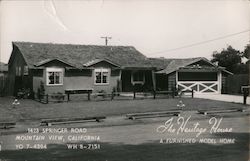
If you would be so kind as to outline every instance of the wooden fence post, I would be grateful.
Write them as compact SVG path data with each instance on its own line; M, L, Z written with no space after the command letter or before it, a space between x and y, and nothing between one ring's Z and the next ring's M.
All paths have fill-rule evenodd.
M70 93L68 91L67 96L67 101L70 101Z
M46 98L46 104L48 104L49 100L49 95L47 93Z
M243 102L245 106L247 102L247 98L248 94L247 88L243 88Z
M41 102L41 94L39 93L38 92L39 102Z
M194 98L194 90L192 88L192 98Z
M115 99L114 98L114 91L112 91L111 96L111 100Z
M88 91L88 99L90 102L90 91Z
M172 93L172 98L175 98L175 93L176 91L174 87Z

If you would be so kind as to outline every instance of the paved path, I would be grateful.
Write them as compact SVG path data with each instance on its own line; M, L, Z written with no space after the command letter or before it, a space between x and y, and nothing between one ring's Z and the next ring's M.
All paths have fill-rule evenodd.
M224 94L194 94L194 97L197 98L203 98L207 99L216 100L228 102L243 103L243 96L230 95ZM247 100L247 104L250 105L250 97L248 97Z

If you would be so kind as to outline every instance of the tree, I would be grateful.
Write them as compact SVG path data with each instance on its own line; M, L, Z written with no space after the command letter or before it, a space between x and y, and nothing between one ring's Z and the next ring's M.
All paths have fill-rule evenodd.
M211 61L212 62L218 62L218 65L227 68L225 69L235 74L247 74L249 70L247 65L241 62L242 58L242 57L246 55L244 52L240 52L240 51L235 49L231 46L228 46L227 49L223 49L221 52L217 52L217 51L213 53L213 57Z
M243 53L243 56L247 58L248 59L249 59L250 49L250 45L247 45Z
M249 60L246 62L247 69L247 73L249 74L250 64L250 44L248 44L245 49L243 53L244 57L245 57Z

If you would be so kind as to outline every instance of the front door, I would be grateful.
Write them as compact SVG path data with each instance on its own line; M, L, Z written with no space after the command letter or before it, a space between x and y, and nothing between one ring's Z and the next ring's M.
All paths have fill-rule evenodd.
M23 85L23 81L22 76L15 76L14 92L14 96L17 96L17 92L21 89L22 89Z

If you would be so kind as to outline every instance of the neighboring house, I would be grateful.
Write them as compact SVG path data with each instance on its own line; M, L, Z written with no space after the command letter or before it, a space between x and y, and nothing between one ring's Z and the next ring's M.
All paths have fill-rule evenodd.
M56 44L48 43L13 42L13 50L9 62L9 95L16 95L20 89L29 89L35 92L44 84L45 93L63 93L67 90L79 90L90 89L95 92L104 91L109 93L113 91L130 92L135 89L142 92L156 90L172 90L175 88L182 90L193 90L198 93L205 93L209 92L216 93L221 93L225 84L225 79L228 74L232 74L223 68L211 63L207 59L203 58L176 59L154 58L148 58L131 46L108 46L86 45Z
M8 64L7 64L0 62L0 76L7 75L8 71Z
M8 65L4 63L0 62L0 96L4 95L7 89L6 90L7 84L8 69Z
M194 90L195 93L222 93L226 85L226 76L233 74L225 70L225 68L215 65L205 58L200 57L198 58L176 59L152 58L150 58L153 66L157 67L156 78L156 90L171 90L174 88L181 90Z
M14 42L13 42L13 50L9 62L9 82L10 86L9 93L11 95L16 95L18 91L23 88L32 90L32 91L37 92L42 82L46 93L55 93L59 92L64 93L65 90L69 89L73 90L86 89L91 89L95 92L102 91L110 92L114 90L126 92L133 91L135 84L140 84L143 88L139 89L152 90L154 87L154 68L150 65L150 61L142 54L133 47L131 46L108 46L86 45L57 44L47 43Z

